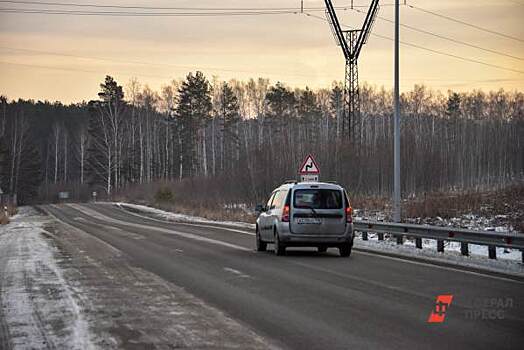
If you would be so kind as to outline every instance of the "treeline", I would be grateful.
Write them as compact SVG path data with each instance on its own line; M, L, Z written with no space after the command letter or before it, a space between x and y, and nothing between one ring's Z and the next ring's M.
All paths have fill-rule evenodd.
M18 193L20 201L54 200L58 190L68 190L78 197L88 198L93 190L101 197L110 197L133 186L158 181L181 182L203 201L209 198L222 203L251 203L261 199L275 186L286 179L297 178L297 169L305 155L312 152L321 167L321 180L339 180L355 194L389 196L392 190L393 153L392 148L392 95L390 91L365 85L361 89L362 113L356 137L350 142L341 132L342 87L334 83L332 89L291 89L280 83L272 85L265 79L223 82L214 79L210 82L202 73L189 74L184 81L174 81L156 92L134 80L123 87L108 75L101 85L98 99L73 105L44 102L0 99L0 186L4 192ZM441 93L416 85L414 91L402 94L402 181L404 196L426 192L503 186L524 179L524 94L517 92Z

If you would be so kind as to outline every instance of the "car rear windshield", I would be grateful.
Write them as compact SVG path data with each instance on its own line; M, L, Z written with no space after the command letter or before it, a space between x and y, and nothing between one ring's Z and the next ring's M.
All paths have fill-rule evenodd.
M340 190L320 189L301 189L294 192L294 207L297 208L311 209L309 208L318 209L342 209L342 193Z

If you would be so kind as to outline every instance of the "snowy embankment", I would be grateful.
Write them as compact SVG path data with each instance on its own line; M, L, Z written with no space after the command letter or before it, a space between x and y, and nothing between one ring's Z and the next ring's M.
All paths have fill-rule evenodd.
M426 260L482 269L498 272L516 274L524 276L524 266L521 262L522 254L519 250L497 248L497 260L488 259L488 246L469 244L470 256L461 256L460 251L460 242L445 242L445 253L438 253L436 240L423 239L423 249L416 249L414 240L406 240L404 245L397 245L395 240L378 241L378 235L368 234L369 240L364 242L358 234L354 247L359 248L404 256L421 258ZM158 219L185 223L219 225L227 227L233 227L254 230L256 225L247 223L224 221L214 221L203 218L169 212L147 206L125 203L113 203L123 209ZM467 216L472 222L452 220L445 226L455 226L472 229L502 231L511 231L512 227L501 226L493 227L489 226L492 222L483 218ZM380 221L385 220L383 215ZM366 216L366 220L372 219Z
M43 216L39 216L32 208L20 207L20 213L12 218L11 224L0 226L0 348L27 349L48 349L52 348L75 349L89 349L93 348L88 327L81 308L74 296L76 292L66 281L57 260L57 250L46 237L43 227L47 219Z
M460 216L447 219L439 217L431 218L409 218L405 220L409 223L412 224L459 228L471 230L517 233L512 226L507 223L507 216L503 215L495 215L491 217L485 217L473 214L465 214ZM522 253L518 250L513 249L497 248L497 259L504 260L510 260L518 262L522 261ZM377 221L386 221L387 215L379 211L367 213L363 213L356 210L357 214L354 219L356 220ZM469 251L472 257L488 257L488 247L483 245L469 244ZM445 247L446 252L460 253L461 246L459 242L446 242ZM423 252L427 249L434 251L437 249L437 240L423 239ZM415 246L415 240L406 240L405 246ZM378 236L370 234L370 241L378 241Z
M169 212L154 208L146 206L120 202L118 203L112 203L126 210L133 212L138 212L151 215L156 218L163 220L179 222L186 223L219 225L223 226L255 230L255 224L245 223L246 222L223 221L217 221L195 216Z

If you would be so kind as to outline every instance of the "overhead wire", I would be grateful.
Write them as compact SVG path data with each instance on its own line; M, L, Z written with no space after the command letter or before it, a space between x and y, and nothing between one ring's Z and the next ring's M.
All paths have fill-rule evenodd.
M450 21L479 30L485 32L502 37L520 42L524 42L524 39L520 38L504 33L487 28L474 24L446 15L433 11L428 10L411 4L407 4L406 6L411 9L412 9L444 19Z
M156 66L170 67L184 69L198 69L208 71L242 73L252 73L252 70L231 69L212 67L207 67L203 66L197 67L193 65L183 65L168 63L155 62L132 60L123 60L103 57L72 54L65 53L31 49L0 46L0 50L7 50L25 52L29 53L54 56L67 57L81 59L116 63L137 65ZM260 71L259 74L274 76L278 75L304 77L316 77L316 75L291 72L275 73Z
M401 40L400 44L431 52L437 54L450 57L457 59L474 63L490 67L508 71L524 74L524 71L502 66L481 61L441 51L425 47L415 44L407 42ZM371 35L390 41L394 41L394 39L390 37L372 32L371 31ZM312 17L323 21L328 22L328 19L309 13L305 13L306 16ZM344 27L350 29L355 29L350 26L346 25L341 25Z
M206 8L136 6L87 4L56 2L24 1L23 0L0 0L0 3L31 4L34 5L61 6L100 8L149 9L162 10L172 9L198 11L196 12L148 12L126 11L93 11L35 9L1 8L0 12L9 13L34 13L63 15L104 16L178 16L182 17L203 16L250 16L284 14L299 14L301 9L295 8ZM401 44L434 53L482 65L519 73L524 73L524 71L497 65L425 47L412 43L401 41ZM406 28L446 40L478 49L488 52L521 60L522 58L455 39L407 25L402 25ZM311 14L310 11L325 10L322 8L308 8L304 14L327 22L325 18ZM351 9L363 13L354 7L366 7L368 6L353 6L337 7L343 10ZM388 40L393 40L392 38L375 33L370 34L380 38ZM408 7L419 10L434 13L409 4ZM481 27L464 22L464 24L477 28ZM383 20L391 22L390 20L380 17ZM501 33L493 32L499 35L505 35ZM458 20L452 19L455 21L462 22ZM442 15L438 14L440 16L447 17Z
M299 12L295 10L261 11L228 11L196 12L148 12L126 11L94 11L72 10L64 10L58 9L54 10L50 9L37 9L31 8L27 9L19 8L0 8L0 13L12 13L35 14L62 15L89 16L102 16L125 17L207 17L230 16L247 16L270 15L297 14Z
M155 62L131 60L124 60L95 56L81 55L50 51L0 46L0 50L5 50L18 51L36 54L45 55L74 58L98 61L137 65L160 66L188 69L199 69L204 71L233 72L252 73L252 71L235 69L231 69L212 67L207 67L187 65L180 65L176 64ZM89 73L100 73L99 71L71 68L54 67L48 66L19 63L14 62L0 61L1 64L24 66L47 69L63 70L68 71L77 71ZM291 72L279 73L262 72L258 71L259 74L268 75L307 77L316 77L316 75L308 74L299 74ZM423 80L436 81L444 81L449 82L455 80L443 79L437 79L431 78ZM140 76L159 78L165 78L165 76L155 75L142 75ZM497 79L497 81L522 81L522 79ZM403 80L419 81L419 78L407 78ZM471 80L471 82L483 82L478 80ZM133 75L129 73L122 73L120 74ZM463 81L462 79L456 81Z
M0 0L0 3L21 4L56 6L77 7L92 8L110 8L133 9L158 10L186 10L219 11L248 11L252 10L255 11L276 10L274 11L282 10L286 11L291 10L295 11L296 10L301 11L300 7L172 7L144 6L130 5L94 4L63 2L58 2L14 0ZM304 10L313 11L325 11L325 7L304 7ZM368 5L353 5L353 7L365 8ZM394 3L387 3L385 4L381 4L381 6L394 6ZM337 6L336 9L342 9L349 8L348 6Z
M496 50L495 50L477 45L468 43L457 39L452 38L436 33L409 25L401 23L400 26L407 29L418 32L451 42L465 46L466 46L501 56L503 56L518 60L524 60L524 58L516 56ZM383 21L394 24L394 21L377 15L377 18ZM365 12L358 9L353 10L359 13L365 14Z

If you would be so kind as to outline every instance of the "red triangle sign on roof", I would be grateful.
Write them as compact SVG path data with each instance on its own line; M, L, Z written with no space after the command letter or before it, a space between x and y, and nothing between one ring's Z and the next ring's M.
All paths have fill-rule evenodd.
M305 159L300 168L299 173L300 175L311 174L319 174L320 172L319 168L312 155L310 153Z

